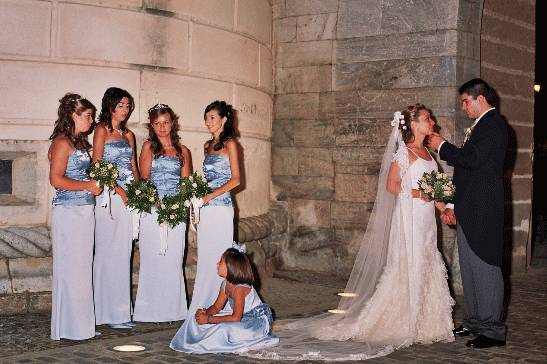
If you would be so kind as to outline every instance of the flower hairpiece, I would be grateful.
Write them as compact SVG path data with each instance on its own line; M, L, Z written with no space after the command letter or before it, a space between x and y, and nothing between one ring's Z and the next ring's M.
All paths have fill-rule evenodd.
M154 110L163 110L169 108L169 106L165 104L159 103L155 105L148 110L149 113Z
M246 253L246 245L242 243L239 243L233 240L232 247L241 253Z
M401 128L404 130L408 129L407 128L405 124L405 120L404 116L400 111L396 111L394 114L394 116L391 122L391 126L393 126L393 127L399 124L403 125L402 126Z

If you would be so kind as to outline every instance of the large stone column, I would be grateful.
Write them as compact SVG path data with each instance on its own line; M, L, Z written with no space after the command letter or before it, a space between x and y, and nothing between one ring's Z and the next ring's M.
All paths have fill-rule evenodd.
M52 192L48 182L47 150L59 99L67 92L76 92L87 98L100 108L101 98L107 87L116 86L127 89L136 99L136 107L128 126L136 133L139 148L147 134L145 126L148 108L159 102L169 104L180 117L182 142L192 151L194 169L200 171L203 158L203 143L210 137L203 124L203 109L212 101L221 99L233 104L238 111L238 124L244 160L243 185L236 195L238 217L242 224L240 239L247 241L263 240L253 248L262 265L268 257L262 246L274 229L278 234L284 225L275 230L270 210L270 149L273 79L272 64L272 5L270 0L122 0L104 1L88 0L66 1L7 0L0 3L0 100L0 158L12 160L13 193L0 196L0 295L50 290L51 254L47 229L40 228L48 225ZM187 266L191 278L195 257L195 246L192 238ZM15 277L21 277L31 283L18 284ZM18 311L15 302L13 309L6 312Z
M419 101L431 108L444 135L450 140L461 141L465 122L459 112L458 86L467 79L478 76L480 72L479 54L481 2L452 0L443 2L338 0L306 1L274 1L274 27L276 55L276 80L273 134L273 181L277 200L285 201L289 216L289 239L282 253L284 267L289 269L304 268L341 274L348 274L362 238L375 197L380 159L391 127L389 123L394 112ZM454 245L455 231L443 227L441 233L442 249L455 277L459 276Z

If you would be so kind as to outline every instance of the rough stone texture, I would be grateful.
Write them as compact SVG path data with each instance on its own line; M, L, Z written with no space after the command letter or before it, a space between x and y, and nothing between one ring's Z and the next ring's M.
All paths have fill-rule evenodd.
M352 265L375 198L378 171L393 112L419 101L431 108L443 135L459 145L463 139L463 129L471 122L460 112L458 85L481 73L480 60L482 0L415 1L375 0L303 1L274 1L276 65L272 161L273 197L288 202L289 217L288 241L284 246L281 262L287 266L311 266L314 258L318 270L338 259L336 273L347 274ZM504 21L514 30L521 26L523 33L501 40L506 31L484 37L495 57L513 46L515 56L487 66L485 70L494 73L516 63L522 70L509 72L504 84L507 90L530 89L530 46L514 46L533 32L534 27L522 26L522 20L509 21L505 3L500 14L492 11L491 21L484 24L500 29ZM439 230L439 246L448 264L455 292L461 290L454 230L442 226ZM517 97L510 100L510 116L524 115L514 121L518 129L517 144L525 146L532 129L523 127L530 114L530 102ZM514 157L513 169L521 173L531 163L523 150ZM324 153L330 149L331 163L318 154L305 161L311 166L303 169L302 156L308 155L310 148L318 148ZM441 162L441 168L451 174L452 168ZM519 56L527 58L519 63ZM524 220L518 214L519 224Z
M509 126L509 149L506 159L506 199L505 212L506 244L508 248L506 263L506 269L512 271L523 271L530 262L529 249L530 243L532 184L532 169L531 148L534 138L533 134L534 112L533 78L535 67L535 4L531 2L505 2L485 1L481 38L481 74L499 93L501 100L501 112L507 119Z
M297 18L297 41L308 41L319 40L334 39L336 35L336 31L337 13L330 13L328 14L324 14L301 16Z

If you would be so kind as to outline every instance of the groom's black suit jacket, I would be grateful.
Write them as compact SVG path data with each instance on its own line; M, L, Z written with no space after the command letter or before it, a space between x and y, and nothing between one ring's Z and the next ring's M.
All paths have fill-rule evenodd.
M506 123L495 109L489 111L479 120L467 142L460 148L446 142L440 148L440 158L454 167L454 182L456 189L454 200L456 218L463 231L472 250L484 261L492 265L501 266L502 262L503 248L504 208L503 172L508 136Z

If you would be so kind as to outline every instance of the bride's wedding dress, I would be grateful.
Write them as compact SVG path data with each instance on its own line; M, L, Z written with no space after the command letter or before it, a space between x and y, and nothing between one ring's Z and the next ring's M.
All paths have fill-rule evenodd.
M361 360L386 355L397 349L417 343L449 342L454 340L453 334L452 307L454 302L450 295L447 280L447 272L441 255L437 248L437 228L434 203L411 197L410 193L424 173L438 169L435 159L429 161L419 158L410 164L406 147L400 138L398 129L394 126L381 168L376 202L359 252L345 291L352 297L342 298L336 314L330 313L302 320L279 322L274 325L274 334L280 338L279 346L265 350L243 354L257 358L296 360ZM402 191L397 197L386 191L387 172L392 161L396 161L401 171Z

